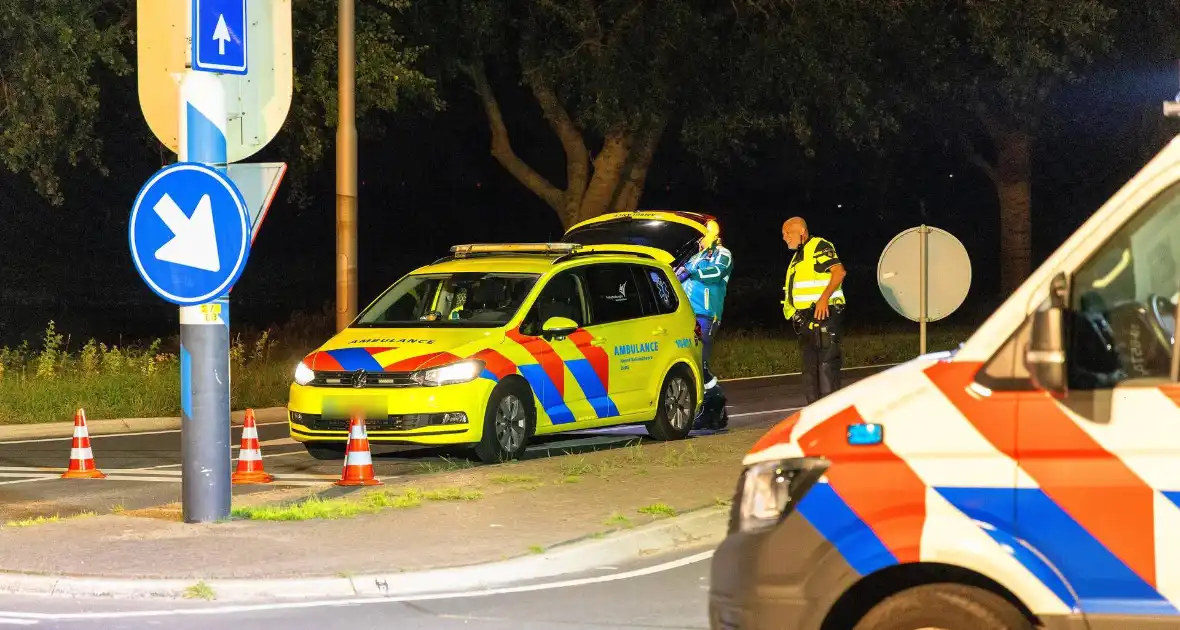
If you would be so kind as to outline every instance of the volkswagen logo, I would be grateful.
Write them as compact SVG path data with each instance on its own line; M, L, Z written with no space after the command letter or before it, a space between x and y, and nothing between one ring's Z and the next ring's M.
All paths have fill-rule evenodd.
M367 372L363 369L358 369L352 374L351 383L354 388L363 388L367 383Z

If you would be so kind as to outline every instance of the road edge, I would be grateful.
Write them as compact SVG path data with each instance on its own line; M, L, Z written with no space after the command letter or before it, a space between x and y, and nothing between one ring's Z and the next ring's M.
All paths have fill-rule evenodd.
M178 431L181 427L180 417L161 417L157 418L138 418L87 420L88 433L92 436L117 435L133 435L139 433ZM69 421L18 425L0 425L0 443L27 440L69 438L73 436L74 425L72 417ZM287 422L286 406L254 409L257 422L261 424ZM797 376L799 372L785 373L761 376L720 379L721 383L740 382ZM842 372L887 369L900 364L878 364L874 365L843 368ZM231 425L242 426L245 410L231 412Z
M181 421L180 417L162 417L158 418L139 418L87 420L87 428L89 436L118 435L130 435L181 430ZM0 425L0 442L8 442L26 440L72 438L74 430L74 423L72 419L67 422L60 422L16 425ZM283 407L254 408L256 422L260 424L287 422L287 409ZM245 410L231 412L231 425L240 427L244 421Z
M616 531L600 538L584 537L555 545L545 552L498 561L455 567L417 571L383 573L358 576L262 579L149 579L53 576L0 572L0 594L80 598L92 598L169 600L188 599L187 593L201 582L213 593L213 601L223 602L348 597L396 597L446 594L508 586L538 579L572 575L602 569L613 569L612 565L712 544L725 537L730 510L729 506L711 506L630 529Z

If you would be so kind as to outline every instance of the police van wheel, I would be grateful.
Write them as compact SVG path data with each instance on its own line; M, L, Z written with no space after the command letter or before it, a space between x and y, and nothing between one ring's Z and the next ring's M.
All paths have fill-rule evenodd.
M534 412L531 403L532 395L528 388L514 382L502 382L492 391L485 415L482 440L475 446L474 453L483 463L499 463L519 458L525 451L528 439L535 425Z
M857 623L854 630L906 630L927 629L950 630L1033 630L1033 625L1016 607L1003 598L989 591L975 587L952 584L935 584L909 588L882 601Z
M656 416L654 420L646 424L647 431L654 438L661 441L679 440L686 438L692 429L695 418L695 403L696 395L692 381L684 368L677 366L670 371L662 384L657 404Z

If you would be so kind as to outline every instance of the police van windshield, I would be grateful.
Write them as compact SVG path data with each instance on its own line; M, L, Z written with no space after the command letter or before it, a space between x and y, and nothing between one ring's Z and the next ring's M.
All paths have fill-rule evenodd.
M359 316L353 327L364 328L464 327L498 327L507 324L520 308L539 277L535 274L474 272L468 273L410 275L397 282Z

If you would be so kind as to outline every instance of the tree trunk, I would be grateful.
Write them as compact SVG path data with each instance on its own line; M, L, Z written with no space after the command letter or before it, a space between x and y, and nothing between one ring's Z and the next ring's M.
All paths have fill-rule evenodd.
M602 149L594 160L593 174L581 203L576 217L570 217L571 221L566 227L584 219L595 217L610 211L616 199L622 184L624 169L627 164L634 137L632 133L620 130L610 132L605 138Z
M1032 138L1027 131L1010 126L1004 126L992 132L997 154L997 161L994 172L1000 210L1000 236L1001 290L1004 296L1011 294L1031 273L1031 152Z
M638 209L644 189L649 168L658 145L666 127L666 121L662 119L643 131L631 155L631 159L625 175L620 193L614 205L614 210L620 212L630 212Z

